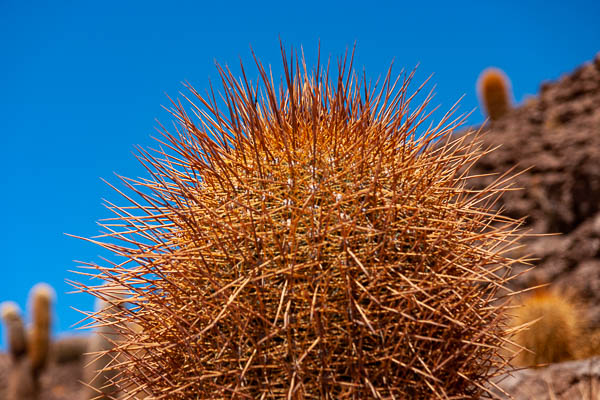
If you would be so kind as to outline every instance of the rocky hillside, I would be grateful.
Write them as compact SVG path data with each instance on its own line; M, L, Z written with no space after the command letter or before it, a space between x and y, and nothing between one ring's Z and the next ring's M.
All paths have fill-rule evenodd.
M587 317L591 330L600 327L600 53L593 62L589 62L555 82L541 84L539 95L526 100L523 105L512 110L502 118L487 125L483 139L485 146L500 147L480 161L474 172L480 174L503 172L517 165L517 169L523 171L516 180L516 185L524 190L508 192L499 206L508 215L519 218L527 215L526 225L534 233L560 235L529 237L527 252L538 258L534 271L513 281L516 288L525 288L538 283L550 283L554 286L565 288L577 298ZM545 399L600 398L600 358L557 364L544 369L519 371L499 384L518 399ZM42 400L80 399L82 390L78 381L82 378L84 358L78 355L66 358L54 357L41 378L43 389ZM5 398L6 381L12 365L8 355L0 355L0 400ZM495 178L485 177L473 181L474 185L482 185Z
M522 106L514 109L501 119L488 125L483 139L485 146L499 147L482 159L473 171L476 175L503 172L515 166L521 173L516 180L515 186L523 189L507 193L498 205L504 209L504 213L517 218L527 216L526 225L534 234L560 234L551 236L529 238L526 251L538 259L535 270L517 280L516 287L526 287L533 283L551 283L576 291L578 298L588 303L590 316L596 325L600 324L600 204L600 150L600 55L592 62L587 63L555 82L542 83L538 97L527 99ZM493 175L474 182L479 185L494 180Z
M539 284L547 284L573 298L581 309L581 316L590 341L597 341L600 324L600 162L600 52L593 61L585 64L554 82L542 83L538 96L527 99L524 104L484 128L483 140L485 147L499 147L478 163L473 172L477 174L498 174L516 166L519 173L514 186L523 189L508 192L498 204L505 214L518 218L526 216L526 228L534 234L543 235L529 237L524 251L536 259L534 269L513 281L514 289L522 289ZM543 369L519 371L506 379L500 384L518 400L565 399L600 399L600 359L593 358L553 365ZM492 181L494 176L474 179L474 186L481 186Z

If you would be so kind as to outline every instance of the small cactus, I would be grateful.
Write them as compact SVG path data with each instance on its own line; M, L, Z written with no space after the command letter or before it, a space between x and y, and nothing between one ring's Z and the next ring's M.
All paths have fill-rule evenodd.
M570 298L564 294L546 289L537 289L534 293L523 298L520 305L515 310L513 322L513 326L521 326L531 324L528 328L517 333L514 342L524 349L515 360L520 366L529 367L536 367L541 365L569 360L576 358L577 346L583 325L581 313L578 308Z
M32 319L32 323L29 336L28 356L31 362L31 366L36 373L44 367L47 361L50 347L51 309L52 302L55 296L54 291L50 286L44 283L36 284L32 289L30 296Z
M25 354L27 349L26 344L26 340L24 324L17 304L8 300L7 302L2 303L1 310L1 315L5 325L7 334L7 340L9 351L14 361L18 360Z
M493 121L498 120L508 112L512 106L511 101L512 96L511 91L511 85L509 79L503 71L497 68L489 67L480 74L477 84L477 90L480 103L485 110L487 116Z

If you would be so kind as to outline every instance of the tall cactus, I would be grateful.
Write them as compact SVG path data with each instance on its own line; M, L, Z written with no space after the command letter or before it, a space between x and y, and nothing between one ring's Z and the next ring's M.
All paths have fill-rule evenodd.
M511 85L509 79L503 71L497 68L490 67L483 71L478 79L477 88L480 103L485 110L487 116L493 121L498 120L508 112L512 106L512 98Z
M2 303L1 310L1 315L5 325L7 333L7 338L9 353L11 354L13 361L19 360L27 352L25 330L23 321L20 314L20 310L17 304L8 300L7 302Z
M44 283L39 283L32 288L30 296L32 323L29 336L28 356L30 360L32 368L36 374L44 367L47 361L50 347L50 335L52 312L51 308L54 297L54 290L48 285Z

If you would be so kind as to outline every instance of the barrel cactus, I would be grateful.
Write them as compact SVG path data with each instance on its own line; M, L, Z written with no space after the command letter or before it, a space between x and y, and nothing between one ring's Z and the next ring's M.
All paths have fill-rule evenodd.
M504 298L512 264L519 261L506 256L520 239L519 222L492 210L495 201L510 185L506 175L482 190L468 190L469 167L488 151L478 145L477 133L451 136L463 119L449 112L437 123L428 123L430 95L419 105L407 89L414 74L394 78L390 69L378 86L355 74L347 56L341 59L335 72L319 67L308 71L303 58L283 53L284 78L277 84L258 60L259 80L237 79L229 69L218 67L223 84L221 95L210 90L204 96L188 85L189 111L177 100L170 109L178 127L172 132L163 127L159 151L140 150L140 159L150 173L146 179L123 179L126 205L108 205L117 216L104 224L109 234L102 239L88 239L113 252L118 259L109 264L90 263L104 281L101 285L79 284L81 289L113 305L112 312L93 314L98 325L112 324L123 338L111 351L119 372L116 384L132 397L164 399L337 399L394 398L398 399L467 398L490 395L490 378L502 372L508 362L502 350L508 339Z

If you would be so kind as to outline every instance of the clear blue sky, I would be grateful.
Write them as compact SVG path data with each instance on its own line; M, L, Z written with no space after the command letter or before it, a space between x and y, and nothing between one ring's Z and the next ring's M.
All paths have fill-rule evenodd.
M0 234L1 267L5 272L0 285L0 301L13 300L25 308L28 289L41 280L54 286L58 294L56 332L64 332L81 317L70 306L90 310L94 301L86 296L65 294L70 290L64 279L74 278L75 260L93 261L103 254L100 249L64 234L91 236L99 232L94 222L109 215L101 205L102 198L121 201L99 178L117 182L114 173L135 177L144 174L132 155L133 145L151 146L156 119L169 124L169 115L159 106L168 104L165 93L175 97L182 88L180 82L188 80L201 92L207 87L208 79L216 80L215 60L223 64L251 63L250 45L266 64L273 64L275 73L280 73L279 35L287 46L304 47L309 64L313 64L319 38L323 55L339 56L356 41L356 69L364 68L372 79L384 73L393 59L397 67L413 68L420 61L417 82L434 73L433 81L437 84L435 103L446 109L464 94L461 110L468 111L476 107L475 82L481 69L493 65L504 69L512 81L516 100L520 102L525 94L536 94L541 81L557 78L600 52L600 1L547 1L331 2L326 1L274 2L60 1L32 1L0 0L0 119L2 180L0 202L4 222ZM483 121L478 109L469 120L472 125Z

